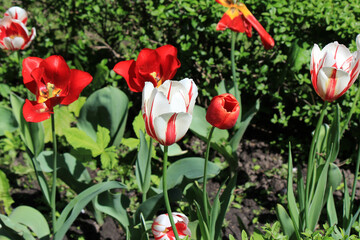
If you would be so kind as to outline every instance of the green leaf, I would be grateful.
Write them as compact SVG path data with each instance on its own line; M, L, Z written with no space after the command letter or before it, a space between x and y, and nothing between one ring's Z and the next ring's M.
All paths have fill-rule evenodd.
M143 119L141 110L139 113L134 119L132 123L133 129L138 139L139 138L140 140L140 136L139 131L142 131L144 133L146 132L144 119Z
M25 226L24 225L11 220L10 218L4 215L0 214L0 226L1 224L0 233L0 238L4 236L12 240L35 240L35 239L29 229Z
M351 205L350 199L349 192L348 190L346 178L344 173L343 172L344 189L343 206L343 227L346 228L346 227L350 221L350 214L351 216L350 207L350 203Z
M118 163L118 161L117 156L118 156L116 151L115 146L111 146L111 147L105 149L103 153L100 155L101 167L103 169L113 169Z
M333 195L334 194L330 193L327 199L327 212L330 226L334 226L334 225L338 224L338 220L335 205ZM330 192L332 192L332 188L330 185Z
M253 107L249 110L247 112L243 117L241 120L239 127L235 134L230 141L230 144L233 152L236 152L238 148L238 146L244 134L252 119L259 110L260 108L260 101L261 100L257 99Z
M29 150L35 157L43 150L44 146L44 129L42 124L40 123L26 122L23 116L22 111L22 107L25 101L23 99L12 93L10 97L10 100L14 116L18 123L21 137L25 144Z
M282 230L284 231L285 235L289 237L290 240L295 232L295 229L292 221L288 214L282 205L278 204L277 203L276 209L277 217L281 224Z
M67 106L56 106L54 109L55 125L55 129L56 135L61 136L63 136L66 129L68 129L71 127L71 123L75 121L76 120L73 114L69 111ZM43 121L43 123L45 131L45 142L52 142L53 138L52 133L51 119L46 119L48 120Z
M225 218L226 213L230 205L231 201L236 185L237 178L237 174L235 174L230 180L220 198L220 208L221 206L220 212L216 221L216 225L215 229L221 229L222 226ZM216 231L215 234L215 238L213 239L218 239L219 237L220 231Z
M208 225L207 227L206 222L201 212L201 209L198 203L195 200L195 205L197 210L196 212L198 217L200 230L201 234L201 235L204 239L205 240L210 240L210 234L208 229Z
M130 202L128 198L124 195L119 193L115 194L112 193L108 191L106 191L97 196L95 200L94 199L94 204L95 208L102 212L107 214L118 220L121 225L124 229L128 229L130 225L130 220L126 210L129 206Z
M114 181L107 182L99 183L87 189L82 192L69 203L64 209L61 214L56 223L56 230L55 228L56 233L54 239L55 240L62 240L68 230L79 214L86 205L97 196L103 192L112 189L122 189L127 187L121 183Z
M99 90L90 95L80 112L80 115L78 121L78 127L82 130L88 135L95 141L96 140L97 126L99 125L110 130L110 139L111 137L110 145L119 146L124 133L128 111L128 107L129 101L127 96L120 90L116 88L112 87L107 87Z
M295 196L293 190L293 175L292 173L293 169L292 158L291 149L291 145L289 142L289 148L288 167L288 172L287 189L288 207L291 218L294 224L295 232L296 234L300 234L298 233L299 225L299 211L296 204Z
M37 210L31 207L27 206L20 206L15 209L14 209L9 217L13 222L19 223L24 225L31 229L36 235L38 238L43 239L49 239L50 231L48 224L44 216Z
M79 117L80 111L83 106L84 105L86 101L86 97L79 97L77 100L69 105L68 106L68 110L74 114L76 116L74 117Z
M109 133L110 133L108 129L100 126L99 124L97 127L96 140L97 145L98 143L99 148L105 149L108 145L110 141L110 138Z
M340 108L338 104L336 106L335 115L332 122L329 132L327 143L327 156L331 156L330 163L331 161L331 163L335 161L339 151L340 145Z
M88 187L91 182L91 178L89 173L82 163L75 158L69 153L62 154L58 154L57 160L58 172L58 177L68 185L72 189L76 192L79 193ZM38 156L37 160L41 168L45 172L53 172L53 151L44 151Z
M135 170L136 180L138 185L141 192L146 195L146 194L150 187L151 167L151 157L152 151L150 151L150 157L149 154L149 147L153 149L152 142L151 140L149 143L152 146L148 146L144 133L140 130L139 129L140 143L136 161L136 166Z
M10 187L9 182L4 172L0 170L0 209L3 205L5 210L5 211L8 215L11 211L11 204L14 202L10 194Z
M6 130L7 131L12 132L16 130L18 127L18 122L17 122L13 113L12 110L6 107L2 106L0 106L0 114L1 118L0 125L0 136L3 136Z
M176 143L173 144L169 146L168 147L168 156L179 156L184 154L187 153L187 150L182 150L180 146ZM160 145L161 150L164 151L164 146L162 145Z
M220 187L217 193L213 202L213 205L211 206L210 215L210 223L208 227L209 228L210 238L211 239L218 239L216 238L215 238L216 232L217 230L216 225L221 208L219 199L221 187Z
M79 148L90 150L92 152L92 156L95 157L101 154L104 150L104 148L102 148L90 137L83 131L77 128L70 128L65 131L65 136L70 145L76 149Z
M179 184L181 184L184 178L191 180L200 180L203 178L204 170L204 159L197 157L192 157L188 158L185 158L178 160L170 165L168 169L168 176L172 176L167 179L167 186L169 190ZM207 170L208 174L208 178L211 178L215 176L220 173L220 168L215 164L211 162L208 162ZM162 178L161 180L160 186L162 186Z

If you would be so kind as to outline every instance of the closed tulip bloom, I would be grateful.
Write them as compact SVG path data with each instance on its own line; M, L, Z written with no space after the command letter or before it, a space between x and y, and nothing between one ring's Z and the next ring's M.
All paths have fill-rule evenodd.
M162 214L157 217L154 221L151 228L154 236L155 240L175 240L174 232L173 232L168 214ZM191 237L191 232L189 228L188 227L189 220L188 219L185 215L181 213L174 212L172 213L175 225L180 239L183 239L187 236Z
M337 42L327 44L321 51L317 44L315 44L312 50L311 57L310 70L313 86L317 94L325 101L332 102L344 94L348 90L358 77L360 69L359 60L360 62L360 53L359 48L357 52L351 53L347 47ZM358 36L357 41L358 46L360 41Z
M140 92L144 89L145 82L151 82L154 87L159 86L165 81L173 78L177 70L180 66L180 62L177 57L177 50L174 46L170 45L166 45L155 49L151 49L145 48L141 50L136 61L134 60L120 61L122 62L117 63L113 69L116 73L124 77L131 91L136 92Z
M146 131L151 137L163 145L168 146L180 140L185 135L189 128L192 120L192 114L198 92L197 86L195 84L192 79L187 78L180 81L167 80L157 88L150 82L145 82L145 86L142 93L142 112L145 123Z
M19 7L12 7L4 14L5 16L0 21L0 48L8 50L22 50L28 47L37 34L35 28L32 28L30 35L25 25L27 20L27 14L25 10Z
M252 36L252 26L259 33L261 40L265 49L269 49L273 48L275 44L274 40L267 32L263 27L248 9L244 3L237 3L233 0L215 0L220 4L228 8L221 19L217 25L216 30L225 30L228 28L233 31L238 32L246 33L247 36L250 37Z
M26 121L31 122L40 122L48 119L53 112L53 107L59 104L68 105L78 99L81 92L92 80L92 76L88 73L77 69L70 69L64 59L60 56L53 55L45 59L34 57L29 57L24 59L22 72L24 84L36 97L36 101L30 101L26 99L23 109L23 115Z
M228 93L226 93L214 97L211 101L206 114L206 119L211 125L220 129L230 129L235 125L239 115L240 109L239 103L233 95Z
M5 12L4 16L9 16L13 19L19 20L25 24L25 26L28 18L27 13L24 9L20 8L22 7L15 6L10 8Z

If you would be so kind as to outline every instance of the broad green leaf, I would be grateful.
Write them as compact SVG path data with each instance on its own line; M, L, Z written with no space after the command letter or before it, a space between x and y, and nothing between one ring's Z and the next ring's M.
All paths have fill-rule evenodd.
M75 117L79 117L80 111L82 107L85 103L86 101L86 97L79 97L77 100L69 105L68 106L68 110L73 113L74 113Z
M0 114L1 118L0 125L0 136L3 136L6 130L7 131L12 132L16 130L18 127L18 123L11 109L8 108L3 106L0 106Z
M14 116L18 123L21 137L25 144L29 150L35 157L43 150L44 146L44 129L42 124L40 123L26 122L23 116L22 107L25 101L23 99L12 93L10 97L10 100Z
M108 145L110 141L109 130L99 125L97 126L96 141L97 145L98 143L99 148L105 149Z
M48 224L45 218L38 210L28 206L19 206L13 210L9 218L13 221L24 225L31 229L36 235L38 238L43 239L49 239L50 231Z
M64 209L61 214L56 223L56 232L54 240L62 240L68 230L72 224L86 205L97 196L103 192L112 189L122 189L127 187L121 183L114 181L99 183L87 189L82 192L69 203Z
M150 186L151 168L151 157L152 151L149 152L149 147L153 149L152 142L151 140L149 143L152 146L149 146L147 141L146 141L144 133L140 130L139 129L140 143L136 161L136 166L135 170L136 180L141 192L146 195L147 191L148 191Z
M182 150L180 146L176 143L173 144L169 146L168 147L168 156L179 156L184 154L187 153L187 150ZM161 150L164 151L164 146L162 145L160 145Z
M294 224L295 230L297 232L298 232L299 226L299 212L296 202L295 196L293 190L293 166L292 161L291 144L289 144L289 148L288 167L288 172L287 189L288 207L291 218Z
M78 121L78 127L82 130L94 140L92 141L96 141L97 126L99 125L110 130L110 139L111 137L110 145L119 146L121 142L125 128L128 111L128 107L129 101L127 96L120 90L116 88L110 86L98 90L89 96L86 102L81 109L80 114Z
M125 229L129 228L130 224L130 220L126 210L129 206L130 202L128 198L124 195L119 193L115 194L112 193L108 191L106 191L97 196L94 202L96 202L94 204L95 208L102 212L107 214L118 220L122 227Z
M135 117L133 122L132 123L133 129L138 139L140 139L140 135L139 133L140 129L144 134L146 132L144 119L143 119L141 110L138 115Z
M299 41L299 39L296 39L292 44L290 49L289 60L288 58L289 65L294 72L298 72L302 69L303 65L308 64L310 53L309 47L310 47L308 43L303 41Z
M8 217L4 215L0 214L0 238L2 237L6 237L12 240L35 240L35 239L29 229L25 226L24 225L12 220Z
M327 212L330 226L334 226L334 225L338 224L338 220L335 205L333 195L334 194L330 193L327 200ZM332 188L330 185L330 192L332 192Z
M114 145L110 147L105 149L103 153L100 155L101 167L103 169L112 169L118 164L117 153Z
M230 144L233 152L236 152L238 148L238 146L244 134L252 119L259 110L260 108L260 101L261 100L257 99L254 105L242 118L238 129L235 134L230 141Z
M329 135L330 127L326 124L325 123L321 125L319 132L319 136L315 146L316 152L321 153L326 153L327 145L327 143Z
M63 136L66 129L68 129L71 127L71 123L75 121L76 120L73 114L69 111L67 106L57 106L54 108L55 126L56 135L61 136ZM45 142L52 142L53 140L52 132L51 119L46 119L48 120L43 121L43 123L45 131Z
M282 230L284 231L285 235L289 237L289 239L291 239L293 235L294 233L295 235L295 229L292 221L288 214L282 205L278 204L277 203L276 209L277 217L281 224Z
M10 187L9 182L4 172L0 170L0 206L4 206L5 211L8 215L11 211L11 204L14 202L10 194Z
M80 161L79 161L70 154L68 152L63 154L58 154L57 160L58 172L58 177L62 180L68 185L69 185L71 189L78 193L82 191L88 187L91 182L91 177L87 170ZM41 168L45 172L53 172L53 151L44 151L38 156L37 160Z
M167 180L167 186L169 190L179 184L181 184L184 178L191 180L200 180L203 178L204 170L204 159L197 157L192 157L188 158L185 158L178 160L170 165L168 168L167 173L169 177ZM207 170L208 174L208 178L211 178L215 176L219 173L221 169L215 164L211 162L208 162ZM162 187L162 179L160 185Z
M69 143L71 145L76 149L77 148L81 148L89 150L92 152L92 156L95 157L101 154L104 150L104 148L102 148L90 137L83 131L77 128L70 128L65 131L65 135L66 139Z

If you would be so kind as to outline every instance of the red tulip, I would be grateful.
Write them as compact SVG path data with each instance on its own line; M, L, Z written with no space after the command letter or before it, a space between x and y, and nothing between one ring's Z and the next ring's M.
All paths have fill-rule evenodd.
M77 69L70 69L64 59L60 56L53 55L45 59L34 57L29 57L24 59L22 72L24 84L32 93L36 95L36 101L26 101L23 107L23 114L26 121L31 122L40 122L48 119L53 112L53 107L57 105L57 104L68 105L78 99L81 92L92 80L92 76L88 73Z
M159 86L165 81L173 78L177 70L180 66L180 62L177 58L177 50L174 46L170 45L165 45L154 50L146 48L140 51L138 56L137 61L133 60L122 61L116 64L113 70L118 74L124 77L131 91L136 92L142 92L146 81L152 82L155 87Z
M214 97L211 101L206 114L206 119L211 125L220 129L230 129L235 125L239 115L240 109L239 103L233 95L228 93L226 93Z
M4 18L0 20L0 48L10 50L16 50L23 49L27 48L35 37L36 33L35 28L32 28L30 35L26 27L27 15L25 10L19 7L12 7L4 14Z
M275 44L274 40L266 31L263 27L257 20L243 3L238 4L233 2L233 0L215 0L220 4L228 8L228 9L225 13L222 18L217 25L216 30L225 30L228 28L236 32L241 32L246 33L248 37L252 37L252 27L254 27L259 34L262 42L265 48L265 49L269 49L273 48Z
M154 221L152 225L151 229L153 233L155 240L175 240L174 232L173 231L168 214L160 214ZM174 212L172 213L176 228L180 239L184 239L187 236L191 237L191 232L189 228L188 227L189 220L188 219L185 215L181 213Z

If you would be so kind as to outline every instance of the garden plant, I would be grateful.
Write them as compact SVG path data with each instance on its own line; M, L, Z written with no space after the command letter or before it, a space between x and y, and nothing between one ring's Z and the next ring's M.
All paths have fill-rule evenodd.
M99 1L61 0L29 1L4 1L0 8L0 96L0 239L106 239L147 240L290 239L360 239L360 213L358 176L360 164L359 132L360 14L359 1L272 0L268 1L206 0L179 0ZM260 144L267 149L260 155L255 155Z

